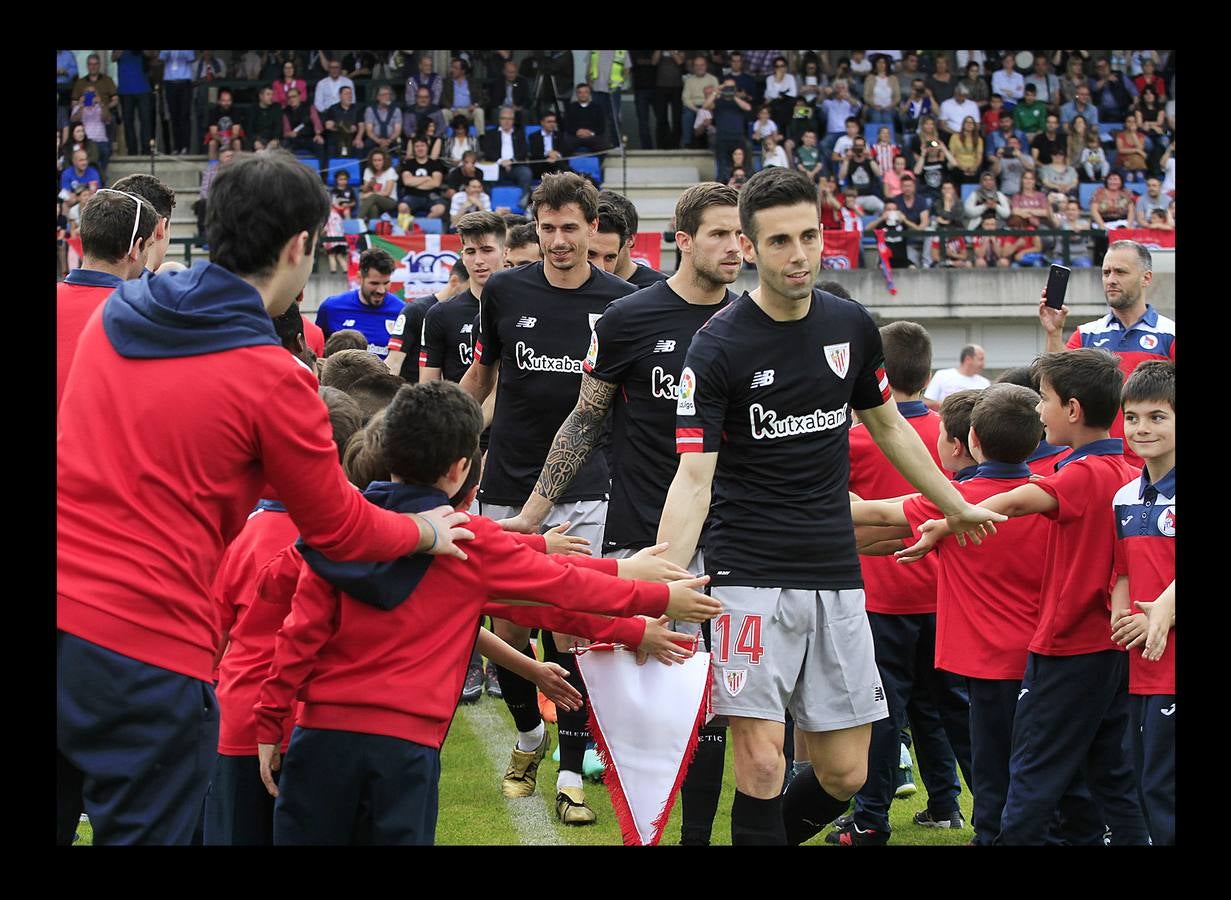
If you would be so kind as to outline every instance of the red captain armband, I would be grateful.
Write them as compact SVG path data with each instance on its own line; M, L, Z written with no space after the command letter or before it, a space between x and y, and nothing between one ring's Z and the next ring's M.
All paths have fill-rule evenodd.
M401 352L403 345L402 338L394 337L388 341L387 348L390 352Z
M887 374L883 365L876 369L875 375L882 398L887 403L891 396L891 389L887 378Z
M428 363L428 357L426 351L421 351L419 355L418 364L421 367L426 367Z
M474 346L474 357L476 360L480 360L483 352L483 345L480 340L476 340Z
M704 430L700 428L676 428L676 453L699 452L704 452Z

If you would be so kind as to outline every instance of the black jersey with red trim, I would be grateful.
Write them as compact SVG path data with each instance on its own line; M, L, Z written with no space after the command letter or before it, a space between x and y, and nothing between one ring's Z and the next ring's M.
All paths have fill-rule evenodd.
M419 367L440 368L444 380L458 383L473 361L475 320L479 310L479 300L468 290L430 308L423 320L420 351L417 361Z
M673 291L666 281L660 281L610 304L595 328L583 370L598 380L620 385L612 402L612 483L603 550L653 546L663 505L678 464L674 440L678 380L692 336L714 314L737 296L729 291L720 304L692 305Z
M400 351L406 355L400 372L394 373L414 384L418 378L418 367L422 326L426 313L440 301L434 294L429 294L412 299L405 303L391 331L388 346L389 351Z
M711 583L820 590L862 588L848 499L850 410L875 408L890 398L879 331L862 305L814 289L809 310L804 319L782 322L771 319L746 293L710 319L693 337L681 376L676 420L677 452L718 452L705 548L705 561Z
M665 281L668 277L666 274L647 266L636 264L634 271L627 280L639 289L651 286L661 281Z
M583 362L594 326L610 302L637 290L632 284L591 265L587 282L575 289L559 289L547 282L542 261L493 273L484 289L480 304L480 331L474 354L485 366L500 362L499 382L487 460L478 497L488 503L520 506L532 492L558 428L577 404ZM591 455L558 503L608 498L610 482L606 455L601 448Z

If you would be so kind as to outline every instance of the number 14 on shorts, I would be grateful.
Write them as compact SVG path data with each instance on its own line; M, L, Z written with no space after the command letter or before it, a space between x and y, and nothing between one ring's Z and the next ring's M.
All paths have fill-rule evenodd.
M746 615L739 618L739 625L735 633L735 641L734 652L748 656L749 665L758 665L761 657L765 653L761 640L762 627L760 615ZM730 614L724 613L712 620L711 627L714 663L724 665L729 661L731 650L732 618Z

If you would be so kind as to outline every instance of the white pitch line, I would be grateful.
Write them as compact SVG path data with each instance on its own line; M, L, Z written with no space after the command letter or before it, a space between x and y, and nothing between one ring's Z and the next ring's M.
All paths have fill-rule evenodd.
M509 722L503 702L491 697L476 703L462 706L459 711L478 738L493 768L502 776L516 735ZM567 843L558 833L553 823L553 817L544 797L536 791L530 798L504 798L509 817L522 845L558 845ZM493 790L498 793L500 789L498 781L493 781Z

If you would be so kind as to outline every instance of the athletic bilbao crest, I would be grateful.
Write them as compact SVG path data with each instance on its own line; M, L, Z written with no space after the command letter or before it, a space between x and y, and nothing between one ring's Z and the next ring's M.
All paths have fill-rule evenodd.
M747 677L747 669L723 669L723 682L727 691L732 697L737 696L745 685Z
M1175 511L1174 507L1167 507L1160 515L1158 521L1158 527L1160 532L1167 537L1175 537Z
M845 342L840 344L828 345L824 346L824 354L829 367L840 379L844 379L848 373L850 360L850 342Z

